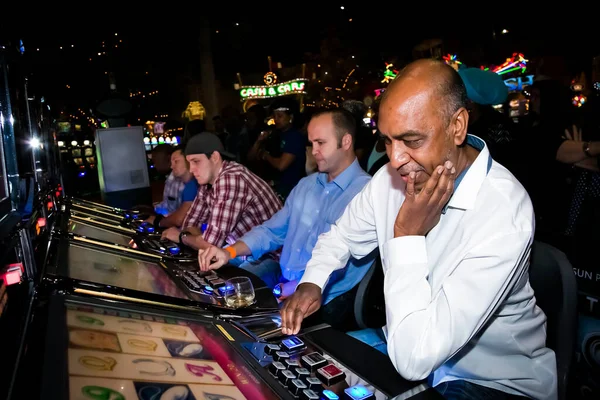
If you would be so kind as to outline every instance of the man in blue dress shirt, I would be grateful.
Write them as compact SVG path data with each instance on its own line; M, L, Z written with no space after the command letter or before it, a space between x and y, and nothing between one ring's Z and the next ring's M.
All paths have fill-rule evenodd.
M282 284L283 298L295 290L296 283L300 280L320 234L327 232L342 214L348 204L370 180L370 176L360 168L354 152L354 139L356 125L351 114L342 108L321 112L312 117L308 127L308 135L318 167L319 172L302 179L292 191L283 208L270 219L261 225L255 227L231 246L224 248L212 247L199 253L200 268L204 271L218 268L227 263L235 264L259 276L271 287ZM350 259L346 267L330 278L323 297L323 304L327 304L337 297L353 289L364 276L374 260L374 254L359 261ZM271 255L282 247L279 264ZM240 259L246 255L246 260Z

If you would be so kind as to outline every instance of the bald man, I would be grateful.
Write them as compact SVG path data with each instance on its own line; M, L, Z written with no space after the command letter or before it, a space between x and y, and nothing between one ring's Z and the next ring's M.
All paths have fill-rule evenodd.
M537 305L528 278L529 259L534 231L534 212L526 191L507 169L493 161L484 141L467 133L469 115L465 107L466 92L460 76L449 66L435 60L419 60L401 71L385 93L380 109L379 130L385 141L389 163L378 171L367 186L356 196L329 232L320 236L299 286L282 308L283 334L294 334L299 331L302 319L319 308L322 290L333 271L343 268L350 255L359 259L379 247L385 276L384 287L387 323L384 329L387 351L398 372L409 381L427 379L445 398L492 399L520 398L553 399L557 396L556 360L553 351L545 347L545 315Z

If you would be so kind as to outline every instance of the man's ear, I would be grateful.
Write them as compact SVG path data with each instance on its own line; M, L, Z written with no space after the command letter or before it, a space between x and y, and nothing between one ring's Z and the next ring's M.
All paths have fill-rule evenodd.
M451 122L451 130L453 137L455 145L459 146L463 144L465 139L468 132L469 114L466 108L462 107L453 116Z
M352 136L348 133L346 133L342 138L342 146L344 150L347 150L351 148L352 146Z
M216 164L217 163L222 160L221 154L217 151L215 151L211 154L210 159L210 161Z

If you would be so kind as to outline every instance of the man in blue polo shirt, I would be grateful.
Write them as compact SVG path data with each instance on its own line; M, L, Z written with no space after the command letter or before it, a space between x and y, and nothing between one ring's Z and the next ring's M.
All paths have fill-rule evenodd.
M182 190L169 193L165 189L165 199L162 201L172 205L177 204L174 211L165 216L160 214L149 217L146 221L153 224L157 228L180 227L198 192L198 184L190 172L188 163L182 149L178 147L171 153L171 174L169 179L174 179L178 184L183 186Z
M283 284L283 296L295 290L295 286L302 276L315 244L320 234L328 231L331 225L341 216L347 205L362 189L370 181L370 176L360 168L353 149L356 126L353 116L347 111L342 109L324 111L313 116L308 126L308 135L318 167L319 172L303 178L291 192L283 208L270 219L261 225L255 227L231 246L224 248L212 247L199 253L199 263L202 270L216 269L227 263L235 264L259 276L271 287ZM374 255L358 261L351 258L345 268L330 279L325 292L323 304L327 304L337 297L353 289L362 279L374 260ZM276 251L282 247L281 255L279 264L269 254ZM240 256L249 256L247 260L241 261Z

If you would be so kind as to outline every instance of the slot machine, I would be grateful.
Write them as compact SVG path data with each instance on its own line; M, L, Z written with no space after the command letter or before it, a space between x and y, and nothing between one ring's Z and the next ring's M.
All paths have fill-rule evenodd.
M0 343L2 343L2 361L9 366L0 376L0 398L8 398L14 389L14 372L20 363L31 312L31 306L34 293L35 266L32 265L31 250L21 220L21 216L17 210L19 206L19 175L16 156L14 113L21 111L13 108L9 88L7 61L5 57L5 47L0 46Z
M124 246L152 254L156 254L175 259L193 259L197 258L197 252L187 247L166 239L161 239L161 232L155 229L153 225L142 221L148 216L137 210L125 210L75 198L68 198L65 202L57 227L57 233L74 236L80 236L109 243L115 245Z
M23 367L17 374L18 398L87 400L92 399L148 400L161 399L244 400L322 400L408 399L437 400L443 398L422 381L410 382L400 378L387 356L342 333L326 327L304 332L297 336L271 338L268 342L258 337L242 323L209 314L195 314L157 308L147 305L125 303L70 295L52 295L37 310L37 318L30 330L28 351Z

